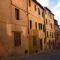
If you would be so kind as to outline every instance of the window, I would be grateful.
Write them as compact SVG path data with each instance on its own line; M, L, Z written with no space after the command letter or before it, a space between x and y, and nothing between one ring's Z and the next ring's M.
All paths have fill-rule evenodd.
M44 29L44 24L43 26L43 31Z
M17 20L19 20L19 9L15 8L15 15Z
M42 30L43 26L42 28L42 24L39 23L39 29Z
M50 35L51 37L51 33L50 31Z
M38 8L38 15L40 15L40 8Z
M47 18L46 20L46 25L47 23Z
M48 30L46 33L46 34L48 38Z
M33 36L33 46L36 46L37 45L37 41L36 36Z
M31 6L31 1L29 0L29 6Z
M42 23L41 25L41 31L42 29Z
M44 12L42 12L42 17L44 17Z
M52 27L52 22L51 24L51 29Z
M21 32L14 31L14 45L18 47L21 45Z
M36 4L34 7L34 8L36 12Z
M32 27L32 21L30 19L30 30Z
M41 28L41 24L39 22L39 31Z
M52 33L52 39L53 37L53 31Z
M37 22L35 22L35 26L37 30Z

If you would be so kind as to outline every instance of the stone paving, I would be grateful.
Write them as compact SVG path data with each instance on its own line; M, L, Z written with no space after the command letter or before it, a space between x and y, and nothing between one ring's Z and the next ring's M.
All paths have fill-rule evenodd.
M37 54L30 55L28 56L24 56L16 57L12 57L1 59L0 60L60 60L60 50L58 50L54 51L44 52Z

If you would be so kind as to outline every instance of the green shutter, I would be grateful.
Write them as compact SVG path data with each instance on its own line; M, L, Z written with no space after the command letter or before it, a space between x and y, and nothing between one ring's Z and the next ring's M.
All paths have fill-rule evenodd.
M42 29L42 23L41 25L41 31Z

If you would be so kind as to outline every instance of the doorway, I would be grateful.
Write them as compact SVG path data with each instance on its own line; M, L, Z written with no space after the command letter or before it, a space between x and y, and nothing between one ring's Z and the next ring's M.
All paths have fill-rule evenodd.
M42 38L41 40L40 38L40 48L42 51L43 47Z

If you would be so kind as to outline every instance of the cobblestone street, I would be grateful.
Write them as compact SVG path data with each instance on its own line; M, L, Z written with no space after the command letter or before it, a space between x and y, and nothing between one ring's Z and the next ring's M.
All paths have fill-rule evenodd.
M55 50L57 51L45 52L44 52L37 54L27 56L17 57L12 57L1 59L2 60L60 60L60 50Z

